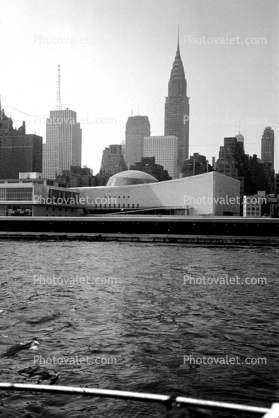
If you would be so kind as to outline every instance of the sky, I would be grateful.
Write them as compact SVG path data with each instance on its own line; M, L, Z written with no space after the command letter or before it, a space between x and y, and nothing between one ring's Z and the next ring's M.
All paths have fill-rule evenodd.
M224 137L235 136L239 131L244 134L245 153L261 155L261 139L264 128L270 125L275 132L275 170L279 170L278 122L278 109L279 101L278 76L279 2L275 0L71 0L0 0L0 96L5 113L13 118L15 127L20 127L25 120L27 133L35 133L46 138L46 119L55 107L58 63L61 69L61 105L75 111L82 127L82 164L92 168L95 175L99 171L103 149L111 144L119 144L125 140L125 125L130 115L148 115L151 126L151 135L164 135L164 105L168 90L168 83L177 45L178 25L180 36L180 50L187 82L187 94L190 99L190 155L197 152L206 156L210 163L213 156L217 159Z

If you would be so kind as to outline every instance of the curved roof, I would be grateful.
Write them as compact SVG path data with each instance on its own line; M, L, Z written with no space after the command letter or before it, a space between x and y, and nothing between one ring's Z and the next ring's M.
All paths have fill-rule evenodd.
M159 182L156 178L149 174L141 171L135 170L128 170L116 174L111 177L110 178L107 183L107 186L116 186L140 184Z

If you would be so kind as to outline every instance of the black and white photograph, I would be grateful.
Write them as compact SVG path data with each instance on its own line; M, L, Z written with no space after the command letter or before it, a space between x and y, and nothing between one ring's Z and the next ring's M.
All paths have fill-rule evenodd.
M0 418L279 418L279 98L279 0L0 0Z

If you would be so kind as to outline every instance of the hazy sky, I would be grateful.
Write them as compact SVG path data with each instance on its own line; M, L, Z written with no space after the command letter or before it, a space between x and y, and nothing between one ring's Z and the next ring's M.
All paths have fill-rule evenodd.
M260 155L261 136L265 126L271 126L275 131L275 169L279 170L278 123L278 52L279 21L277 0L78 0L0 0L0 94L5 112L12 117L17 128L25 119L28 133L36 133L45 139L45 120L55 105L56 97L57 65L61 65L61 97L63 108L68 107L77 112L78 120L82 120L82 164L91 167L96 174L100 167L102 151L107 145L121 143L125 138L125 125L133 104L133 114L148 115L151 125L151 135L164 135L164 106L168 83L177 45L177 27L180 26L180 47L188 88L187 92L190 99L190 156L195 152L204 153L211 163L212 156L218 157L219 148L225 136L234 136L240 131L245 137L245 153Z

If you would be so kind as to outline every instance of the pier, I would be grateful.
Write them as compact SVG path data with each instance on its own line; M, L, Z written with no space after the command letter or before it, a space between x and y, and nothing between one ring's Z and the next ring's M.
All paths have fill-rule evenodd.
M0 217L0 239L56 240L109 241L166 244L180 244L218 246L279 246L279 219L263 218L221 217L193 217L171 216L124 216L70 217Z

